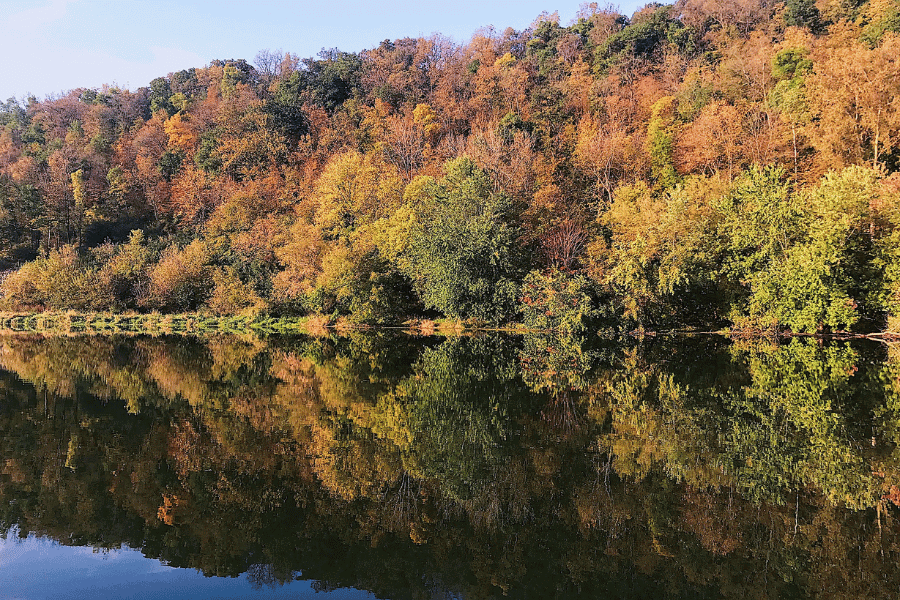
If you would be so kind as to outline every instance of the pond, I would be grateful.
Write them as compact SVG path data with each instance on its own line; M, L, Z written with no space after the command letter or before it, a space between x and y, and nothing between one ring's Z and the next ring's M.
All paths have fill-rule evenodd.
M896 598L900 580L900 349L874 342L732 340L711 336L582 341L541 335L511 336L489 334L443 338L370 331L330 337L186 337L6 335L0 338L0 531L0 600L16 598L496 598Z

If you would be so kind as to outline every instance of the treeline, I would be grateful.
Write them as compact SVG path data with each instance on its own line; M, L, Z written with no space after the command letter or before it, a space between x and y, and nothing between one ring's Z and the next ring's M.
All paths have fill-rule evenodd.
M461 46L439 36L389 41L357 54L330 49L308 59L281 52L261 51L253 62L225 60L161 77L137 91L77 89L62 97L0 104L0 262L8 271L0 289L7 308L287 314L322 313L370 323L396 323L411 315L497 322L520 320L534 326L573 329L602 316L630 326L717 326L804 331L896 329L900 298L900 34L900 5L894 0L743 0L732 2L680 0L673 6L650 4L629 17L589 3L568 27L544 13L525 31L485 29Z

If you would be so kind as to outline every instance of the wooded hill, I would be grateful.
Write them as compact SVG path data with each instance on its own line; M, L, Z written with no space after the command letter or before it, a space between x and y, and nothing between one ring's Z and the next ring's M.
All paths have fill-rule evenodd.
M0 103L0 266L9 270L1 286L7 309L34 309L319 313L370 323L396 323L413 314L576 330L600 316L640 327L712 326L803 331L898 329L900 294L900 2L841 0L681 0L673 6L650 4L629 17L595 4L585 5L570 26L544 13L526 31L483 29L461 46L441 36L393 40L359 53L325 50L313 59L273 50L260 52L254 61L222 60L155 79L145 89L77 89L61 97Z

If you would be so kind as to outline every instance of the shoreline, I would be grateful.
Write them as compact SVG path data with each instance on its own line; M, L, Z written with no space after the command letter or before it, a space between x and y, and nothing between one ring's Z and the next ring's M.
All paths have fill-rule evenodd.
M276 317L252 314L220 316L202 313L117 313L62 311L42 312L0 312L0 334L30 333L52 335L210 335L222 334L243 335L339 335L351 332L389 330L424 336L455 336L494 332L523 335L532 333L551 334L557 332L547 329L532 329L516 323L494 326L447 319L437 320L413 318L397 325L370 325L354 323L346 318L333 319L322 315L311 315L300 317ZM746 339L767 339L775 341L794 338L808 338L837 341L869 340L889 344L900 343L900 333L890 331L870 333L835 332L831 333L808 333L744 330L723 328L719 330L699 330L677 329L659 331L636 329L618 334L634 338L676 336L715 335L737 340ZM605 335L599 330L595 335Z

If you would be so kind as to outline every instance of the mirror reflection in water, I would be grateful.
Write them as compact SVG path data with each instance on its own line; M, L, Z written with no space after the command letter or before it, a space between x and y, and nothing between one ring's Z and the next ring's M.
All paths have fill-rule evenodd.
M0 342L0 529L8 533L0 550L5 565L26 544L53 544L59 553L78 546L125 557L120 548L136 549L156 566L192 568L212 583L238 577L244 586L265 591L353 589L382 598L462 597L894 598L900 586L900 451L900 350L881 344L794 339L781 344L706 336L591 343L558 337L485 335L442 338L366 332L333 337L251 338L3 336ZM19 557L12 591L40 569ZM132 558L106 562L96 569L98 583L112 564L134 561L134 573L153 569ZM42 598L64 593L64 583L45 576ZM142 580L124 573L119 593Z

